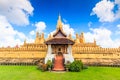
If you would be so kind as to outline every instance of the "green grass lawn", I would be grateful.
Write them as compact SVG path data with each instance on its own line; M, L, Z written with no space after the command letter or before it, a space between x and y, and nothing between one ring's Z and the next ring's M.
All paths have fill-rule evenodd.
M36 69L36 66L0 66L0 80L120 80L120 68L108 67L90 67L87 69L80 72L68 72L62 73L46 72L42 72Z

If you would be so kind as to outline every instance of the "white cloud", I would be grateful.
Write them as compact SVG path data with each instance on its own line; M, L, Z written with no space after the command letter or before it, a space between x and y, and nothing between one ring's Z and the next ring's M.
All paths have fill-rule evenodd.
M120 19L120 0L115 0L115 5L117 5L118 10L116 12L115 18L118 19Z
M31 37L27 37L26 40L27 43L34 43L34 41L35 39Z
M28 43L33 43L35 39L33 36L34 36L36 32L37 32L41 33L45 30L46 26L45 22L41 21L38 22L34 24L31 24L36 27L36 29L29 32L29 34L26 40L27 40Z
M111 38L112 32L109 30L105 28L101 27L100 28L90 29L91 32L89 32L85 33L85 38L87 42L93 42L94 37L95 38L97 42L97 44L101 46L102 47L119 47L120 45L120 41L119 43L120 39L116 39L114 40Z
M25 38L26 39L30 41L34 40L30 37L31 38L27 37L26 36L23 32L22 32L15 30L12 26L12 24L21 25L28 25L29 23L29 18L28 20L29 15L31 15L33 11L33 8L30 3L29 0L0 0L0 47L4 46L5 47L9 46L13 47L17 45L22 45Z
M120 24L119 24L117 26L120 30Z
M35 35L35 31L34 30L30 31L29 35L30 34L31 35Z
M41 33L45 30L46 26L45 22L39 21L41 22L38 22L35 24L36 28L36 32L37 30L40 34Z
M93 22L88 22L88 27L91 27L92 23Z
M21 32L19 32L16 30L14 30L12 26L11 27L11 23L10 25L9 23L5 17L0 15L0 47L5 46L3 47L12 46L12 47L18 44L19 45L21 45L22 44L24 39L25 39L25 35Z
M115 3L120 5L120 0L115 0Z
M96 4L96 6L92 9L92 12L91 15L97 15L97 17L98 17L100 22L112 22L114 21L120 19L120 0L110 1L110 0L102 0ZM116 7L117 6L117 7ZM117 9L116 9L117 8Z
M15 47L16 45L20 45L18 46L23 45L24 40L26 39L28 43L34 42L34 38L30 36L36 33L33 32L35 31L31 31L29 34L29 36L26 36L25 34L14 29L10 23L9 23L5 17L0 15L0 47L9 47L7 46Z
M120 33L120 24L118 24L117 27L118 28L115 33L115 34L119 35Z
M28 19L29 15L31 15L33 11L33 8L30 3L29 0L0 0L0 15L5 16L8 21L14 24L21 25L28 25L29 24L29 20Z
M111 22L115 20L115 15L113 11L114 7L114 3L108 0L101 0L101 1L96 4L96 5L92 10L92 11L91 15L95 15L96 14L99 19L100 22Z
M120 19L120 0L111 0L113 1L109 0L100 0L102 1L98 2L92 10L91 16L92 15L97 15L97 18L98 16L100 22L113 22ZM92 41L91 37L92 38L94 38L92 39L96 38L97 43L103 47L119 47L120 45L120 41L119 43L120 39L118 38L117 38L113 40L111 36L120 34L120 24L118 25L117 26L118 30L114 33L116 34L113 33L109 30L105 28L99 28L91 29L91 32L86 33L86 37L88 41Z
M75 36L75 32L73 28L71 28L69 24L64 24L63 22L63 29L64 31L68 36L71 32L72 36Z
M115 34L118 35L120 34L120 31L116 31Z

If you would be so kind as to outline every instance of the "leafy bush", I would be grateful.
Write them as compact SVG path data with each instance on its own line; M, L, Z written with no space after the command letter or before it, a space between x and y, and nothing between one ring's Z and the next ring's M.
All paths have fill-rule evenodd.
M45 64L40 64L39 66L38 64L38 69L44 72L45 71L47 71L47 65Z
M80 60L76 60L72 62L69 66L69 70L73 72L80 72L81 71L83 67L83 64Z
M46 64L42 63L37 64L38 67L36 68L42 71L43 72L48 70L52 68L52 64L51 60L48 60Z
M47 68L52 68L52 64L51 60L48 60L46 64L47 66Z
M45 64L43 64L41 68L41 71L47 71L47 65Z

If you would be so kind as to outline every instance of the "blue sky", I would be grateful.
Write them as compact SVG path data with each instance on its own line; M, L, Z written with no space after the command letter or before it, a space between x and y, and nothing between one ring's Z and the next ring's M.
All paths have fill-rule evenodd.
M28 43L29 42L34 42L36 31L40 32L40 33L44 32L45 34L45 38L47 38L49 34L54 32L55 31L58 17L59 13L61 15L64 29L67 34L72 33L74 39L76 33L81 34L79 33L84 32L84 37L85 35L86 42L93 42L94 39L96 39L98 45L102 46L103 47L119 47L120 45L120 19L120 1L118 0L0 0L0 26L1 24L0 34L1 38L0 39L0 47L3 47L19 45L23 44L24 39L26 39Z
M80 28L84 31L87 29L88 31L88 28L85 27L88 27L87 24L89 21L96 22L98 21L96 17L95 19L95 16L90 17L90 13L91 13L93 7L95 6L96 2L99 2L96 0L94 0L92 3L91 0L84 0L84 2L80 0L31 0L31 2L34 8L34 14L31 18L30 16L30 20L34 23L36 21L44 21L46 23L47 27L46 29L50 30L49 29L51 26L51 30L54 30L56 26L57 19L59 14L62 16L62 19L64 22L63 18L64 19L68 22L65 22L70 24L72 28L78 28L82 27ZM81 30L76 29L76 32L78 32Z

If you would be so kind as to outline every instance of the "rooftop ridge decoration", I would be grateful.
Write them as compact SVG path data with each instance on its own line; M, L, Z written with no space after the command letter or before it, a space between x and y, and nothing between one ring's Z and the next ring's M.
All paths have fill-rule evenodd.
M56 28L57 28L55 33L53 35L54 38L59 31L66 37L68 36L66 34L63 30L63 25L61 20L61 16L59 14L57 24Z
M57 29L60 30L58 29L63 30L62 26L63 27L61 19L61 16L59 14L57 24Z

